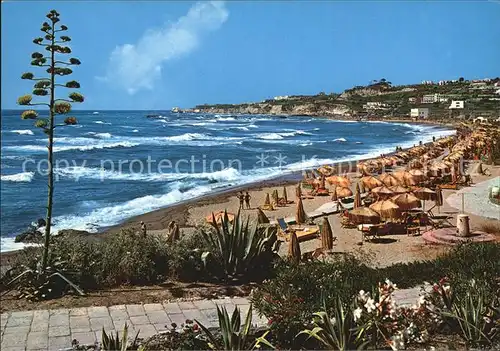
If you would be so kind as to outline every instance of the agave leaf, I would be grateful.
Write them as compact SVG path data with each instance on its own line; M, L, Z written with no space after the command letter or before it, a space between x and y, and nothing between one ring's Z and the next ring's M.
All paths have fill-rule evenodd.
M58 272L54 272L50 277L56 276L62 279L68 283L75 291L77 291L80 296L84 296L85 295L84 291L80 289L77 285L72 282L67 278L65 276Z
M213 334L201 323L197 320L195 318L195 321L205 334L209 340L209 345L212 349L217 350L221 348L217 346L217 341Z

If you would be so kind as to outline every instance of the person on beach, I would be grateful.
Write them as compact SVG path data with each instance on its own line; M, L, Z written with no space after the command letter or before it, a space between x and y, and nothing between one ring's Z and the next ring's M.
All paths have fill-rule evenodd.
M146 236L147 232L146 224L142 221L140 222L141 228L141 232L144 237Z
M246 191L244 199L245 199L246 208L248 209L252 208L250 206L250 201L251 197L248 192L249 191Z
M237 197L239 200L239 204L240 204L239 208L240 210L243 209L244 201L245 197L242 191L240 191L240 192L237 196Z

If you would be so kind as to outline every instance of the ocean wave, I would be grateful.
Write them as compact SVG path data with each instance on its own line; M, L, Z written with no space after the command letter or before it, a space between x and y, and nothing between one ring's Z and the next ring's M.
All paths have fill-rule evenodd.
M99 124L103 124L110 125L113 123L101 121L94 121L94 123Z
M139 132L139 130L138 129L134 129L134 130L131 131L135 133Z
M331 141L338 142L346 142L348 141L344 138L337 138Z
M112 134L110 133L101 133L93 132L89 132L85 134L96 136L94 137L103 138L111 138L112 136Z
M153 182L170 181L196 179L197 180L205 180L219 182L232 181L237 180L242 176L235 168L228 168L221 170L212 172L196 173L144 173L140 172L130 173L117 171L101 168L97 168L78 166L71 166L73 167L58 168L54 170L55 174L62 177L66 177L78 180L80 178L100 180L115 180L136 181Z
M1 175L1 181L20 182L31 182L34 176L34 172L21 172L23 173L19 173L10 175Z
M20 135L34 135L34 132L32 130L28 130L29 129L25 130L13 130L10 132L15 133L16 133Z

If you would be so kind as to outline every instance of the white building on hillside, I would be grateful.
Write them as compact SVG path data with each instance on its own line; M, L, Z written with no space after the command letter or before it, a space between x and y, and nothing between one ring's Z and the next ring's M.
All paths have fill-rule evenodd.
M274 100L285 100L289 98L289 96L278 96L274 97Z
M367 103L363 105L363 108L368 110L383 109L387 108L389 106L385 103L379 102L367 102Z
M410 117L420 119L425 119L429 117L429 108L412 108L410 111Z
M451 106L450 104L449 109L464 109L464 101L456 101L454 100L451 102Z
M449 98L448 96L436 93L435 94L431 94L425 95L422 97L422 103L431 103L442 102L446 102L450 99Z

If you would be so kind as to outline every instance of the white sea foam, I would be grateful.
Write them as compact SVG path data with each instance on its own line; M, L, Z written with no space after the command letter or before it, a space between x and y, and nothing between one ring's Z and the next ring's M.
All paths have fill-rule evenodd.
M344 138L338 138L333 140L335 142L346 142L348 141Z
M89 135L92 135L96 137L105 139L106 138L111 138L112 136L112 134L110 133L103 133L91 132L86 133Z
M94 121L94 123L99 124L103 124L110 125L113 123L101 121Z
M16 243L14 237L0 237L0 242L1 252L7 252L19 250L23 249L24 247L31 246L37 246L34 244Z
M155 182L159 182L194 179L199 180L205 180L223 182L238 180L242 175L234 168L229 168L214 172L196 173L129 173L110 170L101 168L97 168L78 166L68 167L55 169L55 174L61 177L66 177L78 180L82 178L87 179L104 180L117 180L134 181Z
M34 132L31 130L13 130L10 132L15 133L16 133L20 135L34 135Z
M134 130L131 131L135 133L139 132L139 130L138 129L134 129Z
M283 136L279 133L265 133L267 134L263 134L259 136L258 135L258 139L269 140L279 140L283 139Z
M34 172L21 172L23 173L19 173L10 175L1 175L1 181L18 182L31 182L34 176Z

